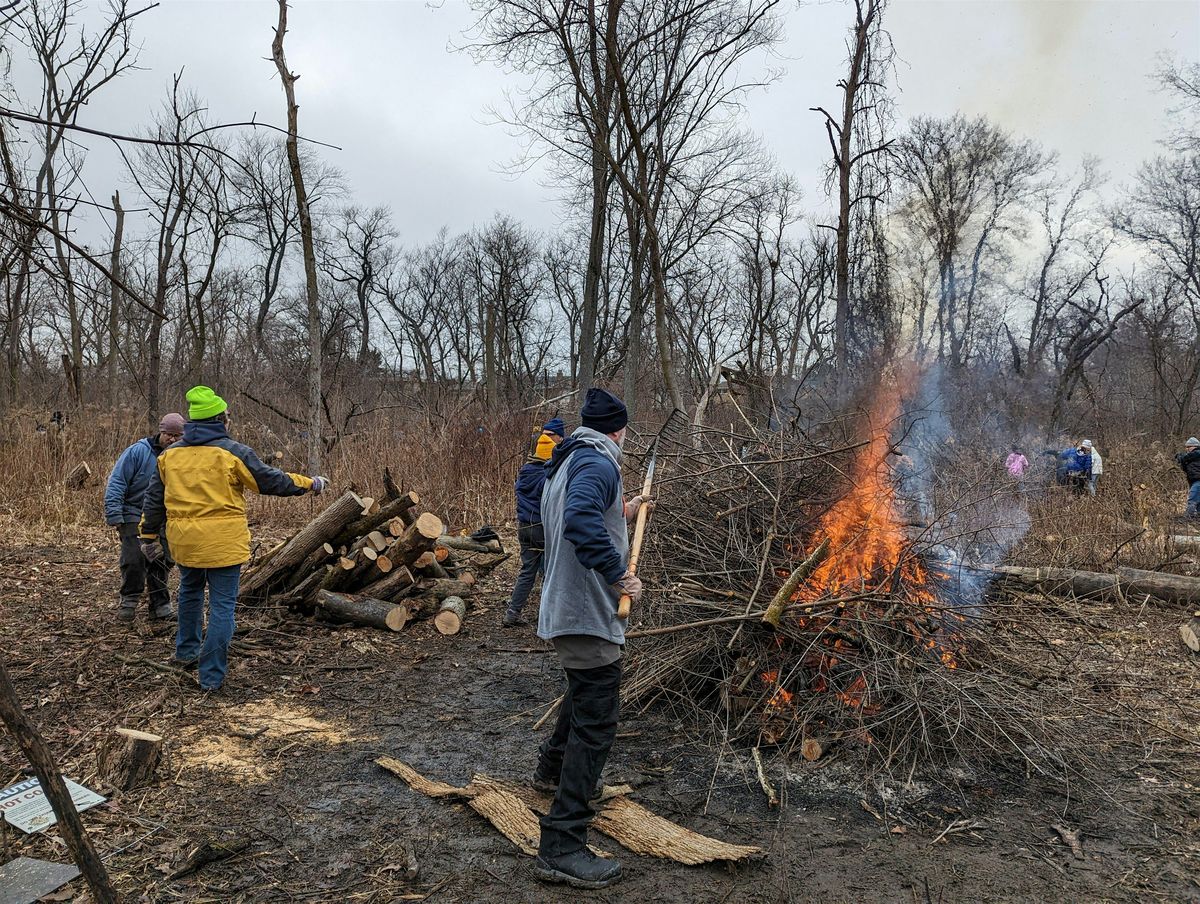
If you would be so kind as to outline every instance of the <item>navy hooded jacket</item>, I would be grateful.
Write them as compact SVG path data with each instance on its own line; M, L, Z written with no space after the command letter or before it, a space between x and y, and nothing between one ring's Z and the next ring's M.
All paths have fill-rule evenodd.
M539 460L532 460L525 463L519 470L515 484L517 507L517 518L520 526L541 524L541 502L542 492L547 478L546 463Z
M565 464L567 475L562 536L570 542L581 565L602 575L609 584L615 583L625 572L624 551L615 548L603 515L619 499L621 492L621 475L613 459L596 447L594 442L573 434L556 447L545 469L545 479L550 481Z
M157 456L163 451L156 435L139 440L124 450L118 458L109 477L104 496L105 520L108 525L116 526L126 523L135 523L141 520L145 495L156 469Z

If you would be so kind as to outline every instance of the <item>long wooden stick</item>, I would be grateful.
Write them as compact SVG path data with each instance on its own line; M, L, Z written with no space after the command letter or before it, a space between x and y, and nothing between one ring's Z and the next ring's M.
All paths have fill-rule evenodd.
M649 512L649 508L645 500L649 498L651 491L654 472L653 463L647 471L641 494L643 499L638 511L636 519L634 537L631 547L628 569L631 574L636 574L639 559ZM622 619L628 619L631 611L632 600L628 594L622 594L619 601L618 616Z

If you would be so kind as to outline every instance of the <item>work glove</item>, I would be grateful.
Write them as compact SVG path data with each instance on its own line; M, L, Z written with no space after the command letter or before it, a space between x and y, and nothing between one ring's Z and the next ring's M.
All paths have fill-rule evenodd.
M639 494L631 499L625 504L624 513L627 520L631 520L636 517L641 506L644 505L648 508L648 513L653 511L655 507L655 502L652 497L641 495Z
M627 571L616 583L612 585L618 596L625 595L629 596L633 605L637 605L641 597L643 590L643 586L641 580L633 573Z
M312 482L311 492L315 495L319 495L329 486L329 478L321 476L315 476L311 478Z
M140 547L143 555L148 562L158 562L163 556L163 550L158 540L153 540L143 539L140 543Z

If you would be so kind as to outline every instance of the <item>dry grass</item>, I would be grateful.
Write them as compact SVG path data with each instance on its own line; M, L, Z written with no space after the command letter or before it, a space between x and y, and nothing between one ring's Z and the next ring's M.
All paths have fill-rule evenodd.
M513 518L513 479L526 451L530 422L528 413L475 418L432 428L400 418L375 418L370 425L333 447L327 459L326 473L338 488L353 486L366 495L381 492L382 469L389 466L398 483L421 494L427 508L442 517L453 531L488 523L501 526ZM132 411L109 414L90 412L75 416L64 428L42 425L33 413L11 413L0 427L0 447L3 451L4 475L0 485L0 520L12 542L56 542L81 527L103 522L103 485L120 451L144 434L144 421ZM280 468L304 472L304 452L302 441L284 439L263 424L234 422L231 435L253 447L264 459L281 451ZM317 502L250 497L248 508L252 521L288 528L310 517ZM89 464L94 475L82 490L67 490L62 480L82 460Z

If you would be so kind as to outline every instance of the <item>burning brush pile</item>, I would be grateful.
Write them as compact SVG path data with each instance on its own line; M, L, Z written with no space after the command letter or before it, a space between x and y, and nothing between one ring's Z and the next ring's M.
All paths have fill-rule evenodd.
M720 734L752 746L771 745L815 760L836 746L884 769L905 769L929 763L991 756L1054 762L1052 726L1022 688L1030 685L1010 631L1015 616L980 606L980 578L932 538L938 527L921 521L903 490L911 462L891 442L902 419L900 394L890 393L848 433L863 439L823 442L784 434L753 436L706 430L659 452L662 475L655 489L657 504L640 571L650 590L632 629L624 707L642 707L657 700L701 710L703 717L720 723Z

